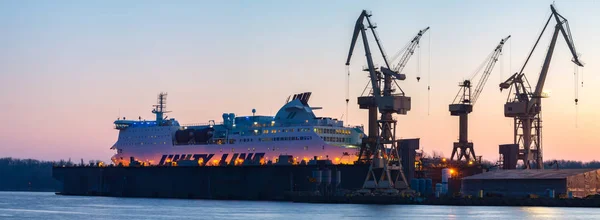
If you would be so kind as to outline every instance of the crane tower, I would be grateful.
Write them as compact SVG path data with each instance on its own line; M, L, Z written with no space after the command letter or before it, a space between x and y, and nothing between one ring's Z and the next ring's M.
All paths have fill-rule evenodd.
M504 107L504 111L505 117L510 117L514 119L514 142L513 146L518 146L517 155L508 155L516 157L515 163L510 165L504 164L504 168L514 169L517 160L522 160L524 164L524 169L531 169L533 163L537 169L543 169L542 133L541 106L541 98L545 98L542 92L559 33L562 34L573 57L572 62L579 67L583 67L583 63L580 61L574 45L567 19L558 13L553 5L551 5L551 14L525 62L522 68L511 76L504 82L500 84L500 90L507 89L512 90ZM532 91L530 85L523 71L532 55L552 18L556 21L553 34L542 67L537 83ZM579 101L575 99L576 104Z
M469 79L465 80L459 84L460 88L452 104L449 105L449 110L452 116L459 116L459 141L454 143L451 158L452 161L455 157L458 162L464 158L467 161L471 161L476 159L473 143L468 140L468 114L472 112L473 108L487 81L500 55L501 55L503 46L510 37L510 35L505 38L503 38L484 62ZM479 74L484 66L484 68L479 80L475 86L475 89L472 93L473 81Z
M427 27L418 32L408 43L405 47L400 50L392 59L393 60L399 59L398 63L391 69L384 67L380 67L380 70L383 71L394 74L398 73L400 78L394 78L400 80L405 80L405 74L402 74L405 67L419 45L421 37L431 28ZM377 106L373 100L372 96L365 96L360 98L359 99L359 107L362 109L368 109L369 121L369 131L368 135L375 137L378 133ZM361 147L359 154L359 163L365 163L370 162L371 157L373 152L374 152L374 148L365 147ZM397 89L399 90L400 94L405 94L400 87L396 82L395 84ZM364 71L370 71L367 67ZM419 76L416 80L420 80ZM392 90L396 90L393 87Z
M367 70L371 81L372 95L368 96L358 97L358 103L361 108L369 109L369 129L368 138L363 139L363 149L369 149L370 167L363 185L364 189L380 189L391 190L404 189L409 188L402 170L400 158L397 147L399 141L395 136L395 130L397 121L393 118L393 114L407 114L411 106L411 99L405 95L400 88L398 94L392 84L397 80L405 80L405 75L395 71L390 66L384 51L375 30L376 26L370 21L371 14L363 10L356 22L346 64L349 65L355 45L360 34L363 42L364 50L367 61ZM366 32L370 29L374 37L385 64L380 68L376 68L374 64ZM377 120L377 112L381 113L380 118ZM367 25L364 24L366 19Z

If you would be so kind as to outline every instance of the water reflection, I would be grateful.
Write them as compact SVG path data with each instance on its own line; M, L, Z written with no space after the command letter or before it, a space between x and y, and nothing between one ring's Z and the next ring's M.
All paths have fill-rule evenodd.
M326 219L330 220L349 219L423 219L427 220L440 219L541 219L588 219L600 215L600 209L586 208L555 208L533 207L492 207L444 206L409 205L365 205L343 204L304 204L285 202L227 201L204 200L164 199L125 198L71 196L58 196L51 193L7 192L0 192L0 219L58 219L62 220L79 219L195 219L241 219L245 220L252 219Z

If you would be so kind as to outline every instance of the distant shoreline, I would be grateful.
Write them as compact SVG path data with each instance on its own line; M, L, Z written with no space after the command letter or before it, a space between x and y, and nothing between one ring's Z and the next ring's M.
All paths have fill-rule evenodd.
M53 193L56 191L53 189L33 189L29 190L23 189L0 189L0 192L48 192Z

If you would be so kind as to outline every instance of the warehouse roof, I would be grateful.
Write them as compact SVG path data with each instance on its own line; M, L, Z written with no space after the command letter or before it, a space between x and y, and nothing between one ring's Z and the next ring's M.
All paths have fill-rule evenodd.
M600 171L600 170L596 169L548 169L542 170L532 169L530 170L499 170L487 172L463 178L467 180L488 179L564 179L568 177L587 172L596 170Z

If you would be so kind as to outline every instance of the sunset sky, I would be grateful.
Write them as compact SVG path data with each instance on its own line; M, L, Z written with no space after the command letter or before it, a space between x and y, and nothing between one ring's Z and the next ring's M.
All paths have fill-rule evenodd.
M420 53L415 54L406 68L407 80L399 83L408 96L412 97L412 109L406 116L397 116L399 138L421 137L421 146L426 152L439 151L448 157L458 136L458 118L449 115L448 106L458 90L458 82L471 75L502 38L512 35L470 118L470 139L474 142L476 153L488 160L497 161L499 144L512 143L512 119L503 117L503 107L509 92L499 92L498 84L520 68L549 14L551 1L225 1L177 1L168 5L165 1L0 1L0 14L0 156L52 160L73 158L108 160L114 152L109 150L119 134L112 124L117 117L152 119L151 108L159 91L168 92L169 115L183 123L199 123L214 119L219 121L224 111L249 116L254 107L259 115L274 115L290 93L313 91L310 104L324 108L315 112L320 116L340 118L346 111L346 58L355 20L363 9L371 10L386 51L391 57L421 29L430 25L431 29L422 39ZM568 19L576 47L586 65L580 72L579 105L574 105L575 81L571 55L561 35L558 40L545 88L553 94L543 101L544 159L599 160L600 124L600 81L599 72L600 1L585 1L556 1L557 10ZM367 73L360 70L366 63L361 45L357 45L350 69L350 99L348 123L354 125L367 124L366 112L357 108L356 100L368 82ZM536 84L552 29L547 31L526 71L531 83ZM375 56L377 64L383 64L379 56ZM417 83L418 68L422 79Z

